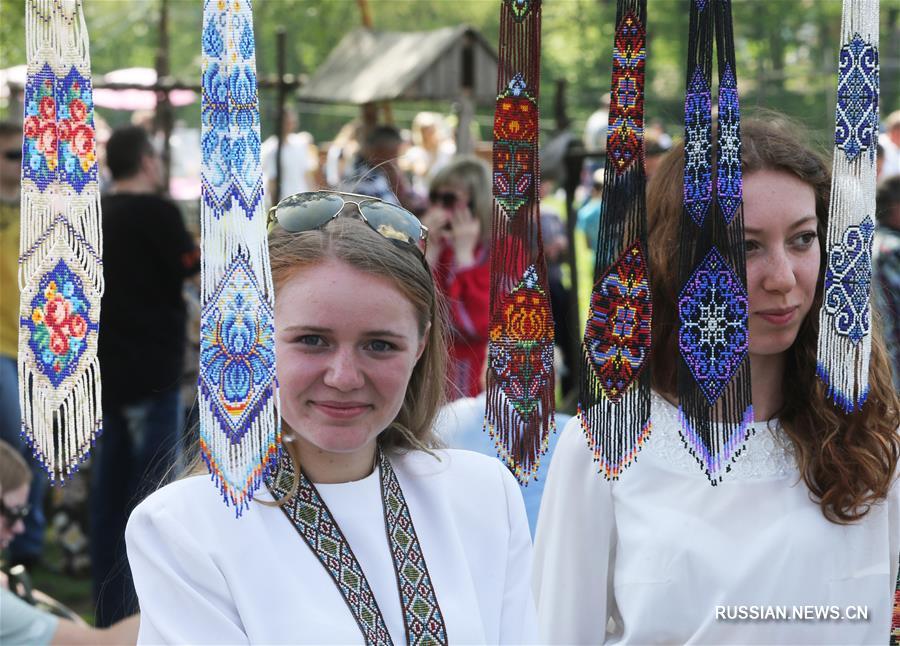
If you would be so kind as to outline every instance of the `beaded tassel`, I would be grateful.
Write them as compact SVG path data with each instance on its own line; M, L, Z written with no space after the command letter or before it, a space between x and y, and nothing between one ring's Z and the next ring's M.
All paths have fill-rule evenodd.
M739 454L753 421L750 387L748 312L743 228L740 122L730 0L694 0L691 5L689 48L685 110L685 157L680 262L681 289L678 298L679 334L678 396L682 439L715 486L731 463ZM711 87L713 34L716 42L719 86L717 154L713 173Z
M827 259L823 302L819 317L820 331L817 352L817 373L835 404L847 413L861 408L868 394L868 377L871 346L869 298L872 272L872 247L875 225L876 147L878 132L879 71L878 50L878 0L844 0L842 20L842 46L840 50L832 180L826 241Z
M26 5L26 45L28 66L24 105L20 249L18 282L21 291L18 357L18 375L22 433L54 483L69 476L87 456L102 423L100 370L97 355L98 322L104 285L102 269L102 240L88 35L81 0L27 0Z
M490 317L485 425L495 442L499 454L522 485L527 483L537 471L540 457L546 450L550 434L555 428L553 414L554 405L553 326L540 226L538 182L540 177L538 159L541 1L537 0L502 0L500 21L498 91L493 132L493 189L494 201L491 255Z
M618 0L614 43L610 112L607 139L607 162L604 172L603 212L598 231L598 244L591 304L583 340L579 411L582 427L602 474L608 479L616 479L632 462L650 434L650 373L646 366L650 353L652 308L647 261L643 118L646 21L646 0Z
M202 39L202 185L201 228L202 240L200 373L199 378L201 452L226 504L234 505L237 516L247 507L265 472L276 464L282 442L277 384L275 375L273 291L263 210L263 190L260 156L260 128L251 1L247 0L205 0Z

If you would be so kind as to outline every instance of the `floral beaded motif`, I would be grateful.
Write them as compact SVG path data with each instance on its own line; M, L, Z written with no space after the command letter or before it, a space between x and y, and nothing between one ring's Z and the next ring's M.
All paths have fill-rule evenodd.
M273 314L267 302L262 296L246 258L239 254L222 280L217 293L210 300L201 318L200 385L209 400L212 410L224 429L232 435L233 441L239 439L271 397L275 375L275 358L273 349L274 325Z
M42 375L47 378L54 387L59 387L64 380L76 373L81 358L87 346L88 333L96 334L98 325L90 320L96 315L85 291L83 279L62 258L40 278L36 294L30 300L30 317L21 319L21 323L29 334L28 346Z
M514 217L520 208L533 198L538 134L538 107L536 101L526 90L526 84L521 74L516 74L510 81L507 90L498 97L494 123L493 182L493 195L509 217Z
M521 281L501 303L496 316L489 329L489 364L509 402L522 418L527 419L538 410L543 389L552 375L553 365L553 326L548 297L539 285L536 270L533 265L528 267Z

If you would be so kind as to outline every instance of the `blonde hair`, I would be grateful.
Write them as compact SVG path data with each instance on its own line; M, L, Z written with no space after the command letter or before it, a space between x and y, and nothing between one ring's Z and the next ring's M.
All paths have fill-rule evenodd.
M32 478L32 474L25 460L20 453L5 441L0 440L0 493L4 494L17 489L26 484L30 484Z
M476 157L469 155L462 155L456 157L435 174L430 184L430 189L455 185L462 186L469 194L472 205L473 215L478 218L481 224L481 233L483 241L487 242L490 238L492 222L493 201L490 169L485 162Z

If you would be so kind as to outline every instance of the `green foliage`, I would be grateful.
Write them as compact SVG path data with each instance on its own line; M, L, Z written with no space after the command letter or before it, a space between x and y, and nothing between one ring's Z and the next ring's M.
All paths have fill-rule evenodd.
M841 16L841 0L735 0L734 13L739 82L744 107L764 106L781 110L804 122L825 139L832 127L837 55ZM578 129L609 89L611 49L615 15L615 0L544 0L542 70L544 85L541 100L545 125L553 126L554 80L566 79L568 110ZM356 0L257 0L254 4L259 75L273 74L276 68L275 33L282 26L288 33L287 64L292 73L312 73L346 32L362 23ZM85 12L91 36L91 57L95 76L125 66L155 66L160 0L85 0ZM689 0L649 0L648 85L646 115L663 122L674 135L680 131ZM369 0L374 25L381 30L423 30L465 22L480 30L489 42L496 43L499 30L499 2L495 0ZM190 82L199 81L199 38L202 15L202 0L169 0L170 68L174 77ZM900 0L882 0L882 110L884 114L900 106ZM24 0L0 0L0 64L4 67L24 63ZM328 114L304 114L304 125L321 138L330 138L340 124L356 114L352 107L316 108ZM271 131L274 92L262 93L264 130ZM195 107L178 115L189 122L199 118ZM481 120L489 123L491 106L480 109ZM399 105L398 122L405 123L406 112ZM449 105L430 106L447 111Z

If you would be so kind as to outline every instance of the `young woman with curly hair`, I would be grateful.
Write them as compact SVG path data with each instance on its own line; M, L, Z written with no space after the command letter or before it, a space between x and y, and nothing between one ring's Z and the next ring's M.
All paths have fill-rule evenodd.
M873 332L869 398L861 410L847 416L832 405L816 375L816 347L826 258L824 245L831 178L827 161L802 141L795 126L776 114L744 122L742 155L752 398L756 420L741 453L713 488L680 438L677 410L677 319L679 222L682 208L683 146L669 152L648 186L649 250L653 306L652 431L636 462L618 481L608 482L599 474L577 421L569 424L560 439L546 485L536 539L535 584L542 635L548 641L571 643L881 643L887 640L900 545L900 496L895 482L900 451L900 408L877 325ZM857 618L856 606L867 607L868 620ZM797 607L805 620L790 620ZM784 611L789 619L770 618Z

